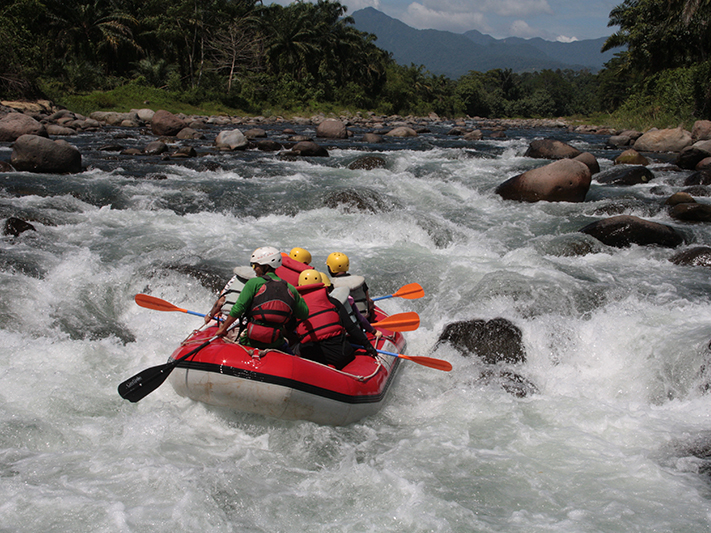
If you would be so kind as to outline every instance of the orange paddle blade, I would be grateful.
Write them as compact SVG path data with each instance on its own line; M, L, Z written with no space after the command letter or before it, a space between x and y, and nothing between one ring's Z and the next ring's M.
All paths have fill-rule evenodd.
M406 312L392 315L372 324L376 328L397 332L414 331L419 327L420 321L419 315L415 312Z
M406 285L405 285L393 294L394 297L399 297L407 299L417 299L423 297L425 294L424 289L417 283L411 283Z
M154 310L163 311L174 311L187 312L187 310L178 307L162 299L144 294L138 294L134 297L136 304L142 307Z
M439 359L427 357L419 356L409 356L401 354L400 353L399 357L410 360L421 365L440 370L448 372L452 370L452 365L447 361Z

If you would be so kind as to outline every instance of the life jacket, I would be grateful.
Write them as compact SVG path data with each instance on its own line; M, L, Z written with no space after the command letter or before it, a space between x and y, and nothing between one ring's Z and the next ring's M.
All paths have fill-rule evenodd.
M221 308L221 312L227 316L236 302L247 281L255 276L254 270L249 267L234 267L234 274L220 293L220 297L225 297L225 301Z
M261 278L266 281L257 291L253 298L251 308L248 313L249 323L247 327L247 335L250 340L268 344L276 342L281 335L282 327L292 318L295 304L295 299L288 286L287 282L283 280L275 280L266 275Z
M292 258L286 253L282 252L282 265L275 270L276 275L281 279L291 284L296 287L298 283L299 276L302 271L309 269L313 269L313 266L307 265Z
M349 300L350 296L350 291L348 287L339 287L333 289L330 294L331 297L339 301L344 307L347 311L350 318L353 323L357 323L357 318L354 313L353 308Z
M369 318L369 310L365 291L364 287L365 281L364 277L356 275L348 274L344 276L333 276L331 279L334 288L343 287L348 287L350 291L350 295L354 298L357 307L359 311L364 317Z
M336 306L329 300L327 291L324 284L312 284L297 288L308 305L309 311L309 316L298 324L296 331L300 337L302 342L317 342L343 334L345 329L340 322L340 317Z

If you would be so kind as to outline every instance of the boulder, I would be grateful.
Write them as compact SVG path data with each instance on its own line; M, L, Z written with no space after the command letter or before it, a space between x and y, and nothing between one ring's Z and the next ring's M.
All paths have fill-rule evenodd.
M711 171L701 170L702 171L697 171L688 176L684 181L683 185L689 187L687 186L702 185L711 185Z
M503 318L495 318L488 321L481 319L476 319L448 324L440 335L436 345L447 342L456 349L466 353L477 355L485 364L510 363L523 363L526 359L526 352L522 340L522 333L520 329L509 321Z
M385 159L379 156L362 156L349 164L348 168L352 170L371 170L377 168L386 168L386 163Z
M572 159L582 162L589 168L592 175L596 174L600 172L600 167L598 162L595 156L588 152L584 152Z
M692 140L691 133L679 127L678 128L659 130L651 130L645 133L635 141L633 148L638 151L643 152L681 152L683 149L692 144Z
M384 142L384 140L382 136L374 133L365 133L363 136L362 140L367 143L380 143Z
M256 142L256 146L258 150L268 152L275 152L280 150L284 147L276 141L267 139L263 139Z
M8 162L0 160L0 172L13 172L15 169Z
M616 135L610 136L607 142L609 146L616 147L621 147L628 146L632 143L632 139L628 136L619 134L621 135Z
M635 165L639 165L646 166L649 164L649 160L633 149L627 149L614 159L614 165L620 164Z
M401 126L393 129L386 133L386 136L395 137L416 137L418 136L417 132L413 129L409 127L405 126Z
M680 168L690 170L695 169L699 162L706 158L711 157L711 140L704 140L694 143L693 145L686 148L677 156L676 163Z
M24 135L32 135L44 137L49 137L44 125L28 115L21 113L8 113L4 118L0 119L0 142L12 142Z
M523 173L509 179L497 187L496 192L505 199L530 202L544 201L555 202L563 201L570 202L583 202L590 186L591 180L591 172L587 165L579 161L568 159L563 159Z
M670 261L675 264L681 266L698 266L711 267L711 247L705 246L697 246L683 251L676 254L670 258Z
M143 122L147 123L151 122L156 112L150 109L144 108L142 109L132 109L130 113L135 113L136 116Z
M359 212L382 213L393 209L392 203L388 202L378 193L374 191L366 189L347 189L328 193L324 200L324 205L332 209L342 209L346 212L350 213Z
M601 184L616 186L628 186L650 182L655 176L649 169L644 166L638 165L636 166L627 166L615 167L599 175L596 179Z
M538 388L528 379L517 373L506 370L494 369L488 368L481 373L475 383L488 386L497 385L504 389L507 393L511 394L519 398L524 398L530 395L538 392Z
M582 153L575 148L563 142L553 139L547 138L545 139L537 139L531 142L524 156L527 157L558 160L561 159L571 159L578 156Z
M482 139L483 135L482 131L477 129L477 130L472 131L464 134L463 139L467 141L477 141Z
M324 120L318 125L316 134L317 138L340 139L344 139L348 138L348 133L345 125L341 120L328 118Z
M46 127L47 134L53 136L68 136L75 135L77 132L73 129L68 127L62 126L55 124L48 124Z
M674 219L687 222L711 222L711 205L698 203L696 202L690 203L686 203L682 203L672 206L669 210L669 215Z
M174 114L164 110L158 110L153 116L151 122L151 130L153 134L160 136L176 136L183 128L188 127L184 121Z
M165 142L159 141L154 141L147 144L142 152L147 155L159 155L166 152L168 148Z
M627 247L636 244L641 246L654 245L671 248L678 246L684 242L683 238L674 228L658 223L645 220L635 216L625 215L620 215L592 223L579 230L581 232L592 236L609 246L620 248Z
M298 156L311 157L328 157L329 155L328 151L324 148L312 141L300 141L291 149L291 153Z
M245 137L248 139L265 138L267 137L267 133L264 129L258 128L252 128L244 132Z
M691 134L694 141L705 140L711 140L711 120L698 120L693 125Z
M214 143L219 150L245 150L249 144L247 139L241 131L237 129L234 130L229 130L221 131L217 136Z
M19 171L26 171L40 173L77 173L82 171L81 163L82 159L78 149L63 140L52 140L36 135L23 135L14 142L11 158L11 164Z
M699 161L696 165L695 170L701 171L706 170L711 171L711 157L707 157Z
M676 192L666 200L665 205L668 206L673 206L684 203L695 203L693 196L687 192Z
M178 158L189 158L196 157L198 154L194 147L190 146L180 146L175 152L171 154L171 157Z
M17 237L22 233L29 230L36 231L36 228L31 224L25 221L15 217L9 217L4 224L3 235L8 236L12 236Z
M121 126L124 121L138 121L138 116L134 113L106 112L98 111L91 113L90 118L99 122L102 122L114 126Z

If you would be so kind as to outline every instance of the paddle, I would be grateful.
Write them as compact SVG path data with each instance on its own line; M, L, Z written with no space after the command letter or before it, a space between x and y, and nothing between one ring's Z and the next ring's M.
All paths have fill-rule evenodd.
M376 349L379 353L409 360L421 365L444 371L451 371L452 367L451 363L440 359L418 356L411 356L390 352L384 350Z
M395 297L399 297L407 299L417 299L423 297L425 293L422 287L417 283L412 283L405 285L393 294L374 298L371 299L374 301Z
M165 364L149 368L139 373L125 381L118 386L118 392L121 397L135 403L139 401L159 387L166 379L175 367L182 361L194 355L213 341L219 337L213 336L203 344L176 360L171 361Z
M392 315L372 324L373 327L390 331L398 332L413 331L419 327L420 322L420 318L418 314L414 312L406 312Z
M159 311L177 311L186 313L201 317L205 317L205 314L203 314L178 307L162 299L144 294L137 294L134 299L137 305L146 308Z

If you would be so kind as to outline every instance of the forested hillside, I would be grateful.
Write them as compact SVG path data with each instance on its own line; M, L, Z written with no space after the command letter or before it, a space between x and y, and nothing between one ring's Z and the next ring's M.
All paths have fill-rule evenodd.
M421 65L399 65L378 46L375 36L356 30L344 6L335 1L295 2L285 7L246 0L8 0L0 8L0 92L3 97L50 97L59 103L118 109L129 99L159 91L173 101L198 106L210 105L247 113L296 112L319 110L369 110L386 114L426 114L433 111L444 116L537 117L615 113L615 117L676 124L696 118L708 118L711 111L709 90L710 0L626 0L610 12L610 24L619 30L605 42L604 51L622 49L597 75L583 70L542 70L530 73L515 73L511 69L497 68L483 72L472 71L456 79L430 73Z

